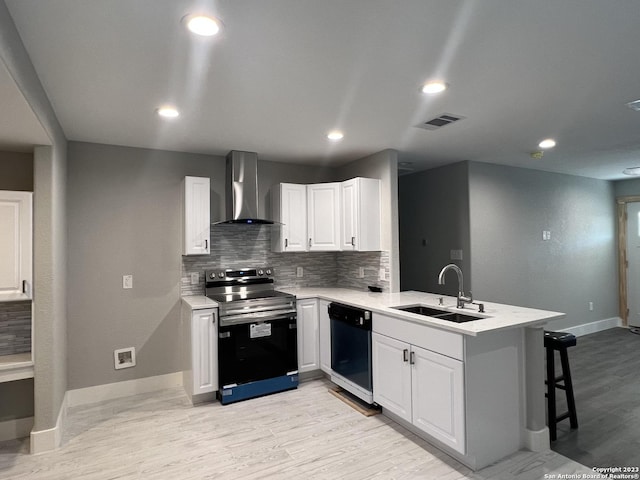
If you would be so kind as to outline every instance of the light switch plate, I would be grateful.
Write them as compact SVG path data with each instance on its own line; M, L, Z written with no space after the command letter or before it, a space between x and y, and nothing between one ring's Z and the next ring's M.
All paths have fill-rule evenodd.
M199 282L199 274L198 272L194 272L190 274L190 279L191 285L197 285Z
M303 267L297 267L296 271L296 275L298 278L302 278L304 274Z
M122 288L125 289L132 289L133 287L133 276L131 275L123 275L123 283Z
M364 278L364 267L359 267L358 274L358 278Z

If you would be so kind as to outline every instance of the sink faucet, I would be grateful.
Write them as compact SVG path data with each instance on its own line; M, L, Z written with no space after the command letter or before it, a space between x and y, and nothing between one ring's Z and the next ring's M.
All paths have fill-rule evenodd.
M458 283L457 308L464 308L464 303L472 303L473 301L471 293L468 297L464 295L463 278L463 274L461 270L457 265L453 264L448 264L440 271L438 279L438 285L445 285L445 275L448 270L453 270L457 273Z

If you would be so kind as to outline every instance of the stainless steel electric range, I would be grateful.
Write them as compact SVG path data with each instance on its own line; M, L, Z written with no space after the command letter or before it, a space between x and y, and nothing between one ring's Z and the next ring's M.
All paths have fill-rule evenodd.
M218 359L220 388L218 393L221 403L225 404L295 388L298 383L296 297L292 295L274 290L274 269L264 268L222 269L205 271L205 295L219 303Z

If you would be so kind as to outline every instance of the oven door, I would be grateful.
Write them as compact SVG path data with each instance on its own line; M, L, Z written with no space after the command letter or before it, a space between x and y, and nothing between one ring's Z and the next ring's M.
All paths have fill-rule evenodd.
M222 389L230 385L239 385L283 376L297 372L297 322L295 313L270 315L248 315L225 319L221 317L219 327L219 381Z

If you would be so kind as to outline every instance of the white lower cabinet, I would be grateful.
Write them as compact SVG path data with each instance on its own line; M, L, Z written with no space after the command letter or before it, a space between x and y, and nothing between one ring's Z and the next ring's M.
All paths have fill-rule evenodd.
M462 361L374 332L372 336L373 392L374 401L399 417L446 445L463 454L465 449L464 370Z
M297 336L298 360L299 374L320 369L319 327L318 302L316 299L304 299L297 301Z
M218 388L218 350L217 333L218 329L217 308L196 309L192 310L187 308L183 312L183 329L185 344L183 380L185 390L193 403L214 398Z
M330 375L332 373L331 362L331 328L330 319L328 313L328 306L330 302L323 300L319 300L319 338L320 360L320 369L324 372Z

